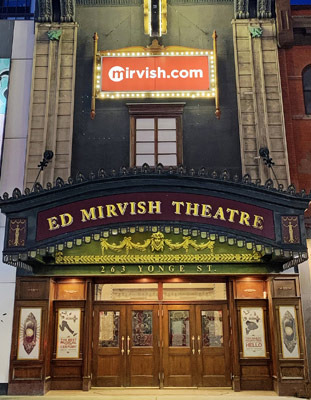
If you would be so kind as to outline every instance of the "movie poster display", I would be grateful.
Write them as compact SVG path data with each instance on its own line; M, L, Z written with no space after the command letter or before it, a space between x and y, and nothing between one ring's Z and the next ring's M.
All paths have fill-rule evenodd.
M297 319L296 310L294 306L279 306L280 326L281 336L282 352L283 358L289 358L287 359L295 358L300 358L299 340L297 324Z
M241 323L242 339L243 357L250 357L255 358L262 357L266 357L265 329L264 324L264 315L262 307L242 307L241 310Z
M17 356L17 360L38 360L40 352L41 323L42 308L21 308L20 313L18 341Z
M81 308L60 308L58 311L57 341L56 358L79 358L80 338Z

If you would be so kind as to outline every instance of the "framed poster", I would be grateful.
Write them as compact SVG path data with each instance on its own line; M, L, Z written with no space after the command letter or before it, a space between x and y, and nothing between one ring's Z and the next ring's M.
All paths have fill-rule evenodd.
M22 307L20 310L20 316L19 323L18 336L17 359L20 360L38 360L40 352L41 325L42 307L33 308L27 307Z
M57 341L56 358L79 358L80 340L80 332L81 310L80 308L60 308L58 311L57 334Z
M280 306L279 308L280 324L281 338L282 352L283 358L300 358L299 340L297 324L297 318L295 306Z
M265 329L264 324L264 315L262 307L242 307L241 310L241 327L242 337L243 357L250 357L255 358L262 357L266 357Z

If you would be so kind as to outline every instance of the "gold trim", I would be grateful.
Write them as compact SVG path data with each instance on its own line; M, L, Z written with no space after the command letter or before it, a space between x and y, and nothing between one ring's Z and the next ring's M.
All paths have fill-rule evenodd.
M92 90L91 109L91 119L94 119L95 117L95 108L96 100L95 102L96 96L96 75L97 63L98 43L98 34L95 32L93 36L94 44L93 63L93 73Z
M152 252L157 251L164 251L164 245L168 246L170 250L177 250L184 249L187 253L190 245L192 247L197 251L201 251L207 249L209 249L213 255L215 243L214 241L208 241L202 244L197 244L195 240L188 236L183 237L183 242L178 243L174 243L169 239L165 239L163 232L157 232L152 234L150 239L145 240L143 244L139 243L140 242L134 243L131 237L126 237L118 244L114 243L110 244L107 239L101 239L101 245L102 255L104 255L106 250L110 250L116 252L125 249L127 255L131 250L145 251L150 247Z
M119 264L156 263L245 263L260 262L262 255L254 250L252 254L179 254L175 255L167 254L133 255L106 255L98 256L94 255L70 256L64 256L62 252L57 252L55 260L56 264Z
M218 80L218 75L217 56L217 35L216 30L214 30L212 35L213 39L214 60L215 76L215 109L216 107L215 115L217 119L220 119L221 113L220 107L219 104L219 99Z

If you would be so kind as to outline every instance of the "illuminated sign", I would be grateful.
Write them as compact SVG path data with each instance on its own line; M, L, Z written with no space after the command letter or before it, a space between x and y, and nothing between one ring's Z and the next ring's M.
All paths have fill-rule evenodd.
M101 57L101 76L100 83L101 97L124 97L121 95L136 93L144 94L148 93L152 96L156 97L162 93L170 96L186 92L192 95L198 93L202 96L213 96L215 91L211 87L211 83L215 82L214 75L214 67L209 65L211 59L213 64L213 55L206 51L203 55L191 56L178 56L174 55L152 56L134 56L136 57L125 56L117 57L112 55Z
M10 59L4 58L5 59L0 59L0 149L2 149L2 145L4 129L5 120L6 108L8 91L9 73L10 63ZM0 160L1 158L1 153L0 155Z
M91 111L91 118L95 119L95 99L105 99L152 98L215 98L216 116L219 120L221 112L219 106L217 59L217 33L213 31L213 50L207 50L176 46L162 47L156 39L148 47L136 46L107 51L98 51L98 36L96 32L93 37L94 43L93 73Z

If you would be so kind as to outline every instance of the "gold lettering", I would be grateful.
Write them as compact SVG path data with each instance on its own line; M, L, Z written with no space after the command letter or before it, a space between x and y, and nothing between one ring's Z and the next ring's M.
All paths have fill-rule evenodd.
M214 219L218 219L218 218L224 221L226 221L224 214L223 208L221 207L219 207L216 212L214 216L213 217Z
M202 207L201 216L203 217L210 218L212 217L211 212L212 208L211 205L206 204L202 204L201 207Z
M250 219L250 215L246 212L241 211L240 219L239 224L243 225L250 226L249 219Z
M179 271L182 273L185 272L184 267L184 265L180 265L179 267Z
M91 207L88 212L86 209L84 209L80 210L82 214L82 218L81 221L84 222L88 221L92 219L92 220L96 220L97 218L96 219L95 207Z
M49 230L52 231L50 230L55 230L60 228L60 226L57 222L57 217L55 216L53 217L51 217L47 219L49 226Z
M121 273L125 273L126 271L126 267L123 265L121 268Z
M119 216L118 215L116 211L116 207L112 204L108 204L107 206L106 204L106 214L108 218L115 216Z
M159 271L160 272L164 272L164 266L159 265L158 267Z
M73 219L72 215L68 213L65 213L60 215L61 223L61 227L65 227L69 226L73 223Z
M101 206L97 206L98 212L98 217L99 219L103 219L104 218L103 207Z
M146 202L142 201L141 201L137 203L138 210L137 213L140 214L145 214L146 212Z
M160 214L161 214L161 201L151 201L147 202L149 203L149 209L148 213L151 214L155 214L153 213ZM155 206L154 204L155 202Z
M105 266L102 266L101 269L101 273L105 273Z
M191 204L193 203L187 202L186 203L186 215L191 215L191 213L192 211L193 215L192 213L193 216L198 216L199 214L198 215L199 208L199 204L197 203Z
M198 273L199 272L202 272L202 269L201 265L197 265L196 269Z
M147 271L151 273L154 272L154 266L152 265L150 265L146 268L149 270Z
M116 203L117 206L119 210L121 215L123 216L124 215L128 205L128 202L124 202L126 203Z
M255 229L259 229L262 230L264 226L263 227L264 219L262 216L254 215L254 221L253 226Z
M142 273L143 271L142 267L138 265L139 272Z
M235 222L234 219L235 215L239 215L239 210L228 208L226 209L227 213L230 213L228 221L233 223Z
M183 206L184 206L184 202L174 201L172 201L172 205L175 206L175 211L174 213L179 215L181 214L180 207Z
M175 270L174 265L169 265L168 268L169 272L174 272Z
M136 215L136 203L134 202L130 202L131 210L130 214L132 215Z

